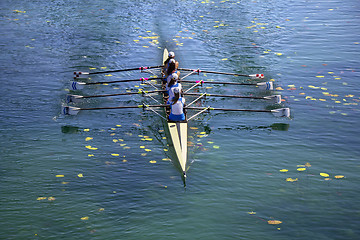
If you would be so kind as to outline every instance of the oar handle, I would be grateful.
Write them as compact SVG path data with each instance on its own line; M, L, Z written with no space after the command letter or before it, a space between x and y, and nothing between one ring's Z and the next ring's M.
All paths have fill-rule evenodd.
M258 85L255 83L245 83L229 82L225 82L211 81L207 81L199 80L201 81L185 80L180 80L182 79L178 80L181 82L195 83L214 84L220 84L237 85Z
M94 110L111 109L121 109L138 108L142 108L144 109L149 108L162 107L166 107L170 105L148 105L142 104L144 105L127 106L110 107L105 107L89 108L80 108L80 110Z
M216 111L232 111L249 112L273 112L270 110L261 110L245 109L238 109L222 108L205 107L184 107L184 109L202 110L206 109Z
M240 98L257 99L265 99L264 97L260 97L246 96L234 95L230 95L214 94L210 94L206 93L205 96L220 97L225 97L236 98ZM203 94L201 93L182 93L185 95L190 95L199 96Z
M152 80L162 79L161 77L157 77L155 78L144 78L136 79L120 80L110 81L100 82L86 83L86 85L90 85L105 84L113 83L130 82L140 81L142 82Z
M177 69L179 70L186 71L190 71L200 73L200 72L205 73L219 74L224 75L241 76L255 78L264 78L264 75L262 74L253 74L249 75L245 74L231 73L222 72L214 71L205 70L195 69L179 68Z
M113 70L106 71L94 72L91 73L87 72L74 72L75 77L79 77L81 75L87 75L102 74L111 73L127 71L131 71L140 70L140 71L150 69L156 68L160 68L164 66L163 65L159 65L159 66L141 67L125 69Z

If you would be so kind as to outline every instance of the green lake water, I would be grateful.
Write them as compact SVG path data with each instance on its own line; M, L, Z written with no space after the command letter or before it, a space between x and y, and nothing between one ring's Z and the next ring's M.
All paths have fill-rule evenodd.
M23 1L2 0L0 4L1 49L0 170L0 239L360 239L360 209L359 175L360 169L359 96L360 64L360 1L234 1L230 0L108 1ZM127 110L82 111L76 116L63 116L60 112L75 71L98 71L160 65L164 47L175 52L181 67L246 74L263 73L266 81L273 81L276 90L267 93L251 86L207 85L196 89L200 92L261 96L280 93L284 100L281 106L291 108L291 119L278 118L269 113L217 112L202 115L189 123L189 144L187 184L185 189L179 171L171 161L160 117L137 109ZM209 98L201 102L201 106L254 109L271 109L275 106L260 100ZM90 99L72 106L85 107L121 106L155 102L139 95ZM89 86L73 94L93 95L153 89L133 82ZM89 82L108 81L146 77L151 74L134 71L92 76ZM201 74L186 79L233 82L248 81L243 77Z

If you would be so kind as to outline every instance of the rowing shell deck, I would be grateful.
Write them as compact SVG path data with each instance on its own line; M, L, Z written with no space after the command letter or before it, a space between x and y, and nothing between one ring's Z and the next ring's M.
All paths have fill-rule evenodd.
M166 123L169 134L171 141L168 142L173 146L175 153L175 155L182 171L184 179L185 181L186 175L187 152L187 141L188 135L187 131L188 129L188 125L187 120L178 122L170 121L168 118L170 112L170 108L165 108L166 117L167 119ZM168 50L164 48L163 57L163 63L165 62L168 57ZM167 100L164 93L163 98L165 105ZM163 83L163 88L165 88L164 84Z

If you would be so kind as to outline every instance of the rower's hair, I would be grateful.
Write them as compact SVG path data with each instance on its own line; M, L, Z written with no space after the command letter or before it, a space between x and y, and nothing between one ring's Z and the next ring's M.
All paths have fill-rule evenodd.
M171 75L172 73L176 68L175 69L176 64L173 62L174 63L170 63L168 68L167 71L167 75Z
M176 92L178 93L174 93L173 104L174 104L178 101L180 97L180 93Z
M168 62L173 58L169 57L165 60L164 65L168 64Z
M176 81L173 77L169 82L168 86L169 88L175 84Z

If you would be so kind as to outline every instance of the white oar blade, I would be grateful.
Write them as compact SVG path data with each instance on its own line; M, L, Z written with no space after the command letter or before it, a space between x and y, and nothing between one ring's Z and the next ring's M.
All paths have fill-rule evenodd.
M61 112L64 115L77 115L80 110L80 108L73 107L67 106L63 106Z
M263 90L273 90L273 82L264 82L260 83L257 83L257 87L258 85L260 89Z
M253 74L249 75L252 79L263 79L264 78L264 74Z
M79 90L83 89L86 84L87 83L80 82L72 81L70 87L71 90Z
M66 102L69 103L74 102L72 103L77 103L81 102L81 101L83 97L84 96L76 95L67 95L66 98Z
M282 95L274 95L265 97L264 98L269 100L272 101L277 104L281 104L282 99L281 96Z
M89 72L74 72L74 79L83 78L87 78L87 75L89 75Z
M290 108L282 108L278 109L271 110L271 111L275 116L280 117L288 117L289 119L290 115Z

